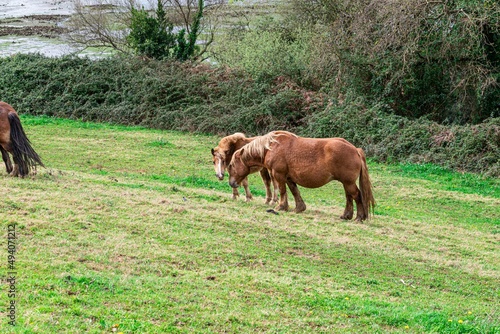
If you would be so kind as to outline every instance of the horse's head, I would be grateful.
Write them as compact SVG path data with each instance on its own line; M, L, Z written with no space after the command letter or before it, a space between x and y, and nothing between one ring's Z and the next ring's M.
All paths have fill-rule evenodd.
M215 172L216 177L220 180L224 180L225 167L226 169L225 155L223 151L222 153L218 147L215 147L217 148L211 150L212 156Z
M229 182L230 186L234 188L238 188L241 183L250 173L250 168L242 161L241 156L244 150L244 148L236 151L233 156L228 166L228 172L230 177Z

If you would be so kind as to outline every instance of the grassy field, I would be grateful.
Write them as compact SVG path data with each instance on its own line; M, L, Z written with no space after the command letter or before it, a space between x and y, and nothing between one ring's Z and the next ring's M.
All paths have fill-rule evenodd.
M377 204L374 218L364 223L339 220L344 205L343 190L338 182L316 190L300 189L308 208L304 213L266 213L263 183L254 175L250 180L254 202L232 201L228 181L218 182L212 168L210 150L219 141L217 137L42 118L23 117L25 130L48 168L40 168L36 177L21 179L8 177L2 169L0 188L3 195L0 203L2 288L0 295L0 333L120 333L257 333L500 333L500 181L469 174L453 173L431 165L385 165L368 162ZM9 297L8 229L15 225L15 298ZM8 306L12 299L15 303L16 326L9 325Z

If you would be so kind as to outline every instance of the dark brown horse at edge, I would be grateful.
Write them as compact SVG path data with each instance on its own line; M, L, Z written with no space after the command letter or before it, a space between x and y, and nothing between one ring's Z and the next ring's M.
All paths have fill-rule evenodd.
M280 192L280 200L277 210L288 210L288 203L286 189L287 184L296 202L295 212L301 212L305 210L306 206L301 196L297 185L309 188L318 188L333 180L337 180L343 184L346 198L346 207L341 219L353 219L353 199L356 203L357 209L356 221L362 221L367 219L375 204L364 152L361 148L357 148L346 140L341 138L304 138L285 131L277 131L258 138L243 147L234 153L228 168L230 178L229 182L232 187L237 187L253 168L266 168L271 171L273 177L278 184ZM359 177L359 188L355 183Z
M221 139L217 147L213 148L211 151L216 176L219 180L223 180L226 168L236 150L251 142L258 137L247 137L242 133L235 133L235 134L227 136ZM260 167L256 167L251 170L250 173L254 173L259 171L266 188L266 204L277 203L277 187L271 177L267 169ZM244 188L246 195L246 201L250 201L252 199L252 195L248 187L248 181L246 177L239 182ZM239 195L237 187L233 187L233 199L236 199ZM273 183L274 188L274 192L271 191L271 183Z
M36 170L36 165L44 166L40 158L31 145L31 144L24 131L19 118L12 106L4 102L0 101L0 149L7 172L12 176L16 176L23 177L29 174L32 169ZM10 157L8 153L12 154L14 163L13 166Z

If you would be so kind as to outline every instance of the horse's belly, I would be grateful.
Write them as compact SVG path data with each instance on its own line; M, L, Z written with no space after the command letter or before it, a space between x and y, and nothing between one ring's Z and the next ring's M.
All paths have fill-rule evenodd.
M311 172L309 173L302 173L294 175L290 175L290 179L299 185L303 187L310 188L318 188L328 183L333 180L332 174L318 173Z

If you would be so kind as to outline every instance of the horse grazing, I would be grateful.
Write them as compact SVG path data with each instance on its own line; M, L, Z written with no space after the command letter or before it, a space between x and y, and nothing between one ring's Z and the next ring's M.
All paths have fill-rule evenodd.
M23 129L19 118L12 106L4 102L0 101L0 148L7 172L12 176L16 176L23 177L29 174L30 171L33 167L36 171L36 165L44 166L40 158L33 148ZM12 153L14 164L13 166L8 153Z
M292 133L284 131L275 131L256 139L235 152L228 167L228 172L230 176L229 183L232 187L236 187L250 172L254 168L264 167L270 170L273 177L278 184L280 192L280 200L277 210L288 210L288 202L286 190L286 184L292 193L296 202L295 212L301 212L305 210L306 206L301 196L297 185L309 188L315 188L320 187L333 180L340 181L344 187L346 199L346 207L341 219L353 219L353 199L356 203L357 209L356 221L361 221L368 218L370 211L373 212L375 202L372 192L372 187L369 176L364 151L341 138L331 138L317 139L300 137ZM359 189L355 183L359 177Z
M223 180L226 167L230 161L235 151L247 144L253 141L256 137L247 138L243 133L235 133L235 134L222 138L217 146L211 150L214 167L216 176L219 180ZM277 187L274 185L274 192L271 192L270 186L273 181L267 169L260 167L250 169L249 174L259 171L266 188L266 204L275 203L277 202ZM252 199L252 195L248 187L248 181L246 175L240 182L244 188L246 196L246 201L250 201ZM237 187L233 187L233 199L236 199L239 195Z

